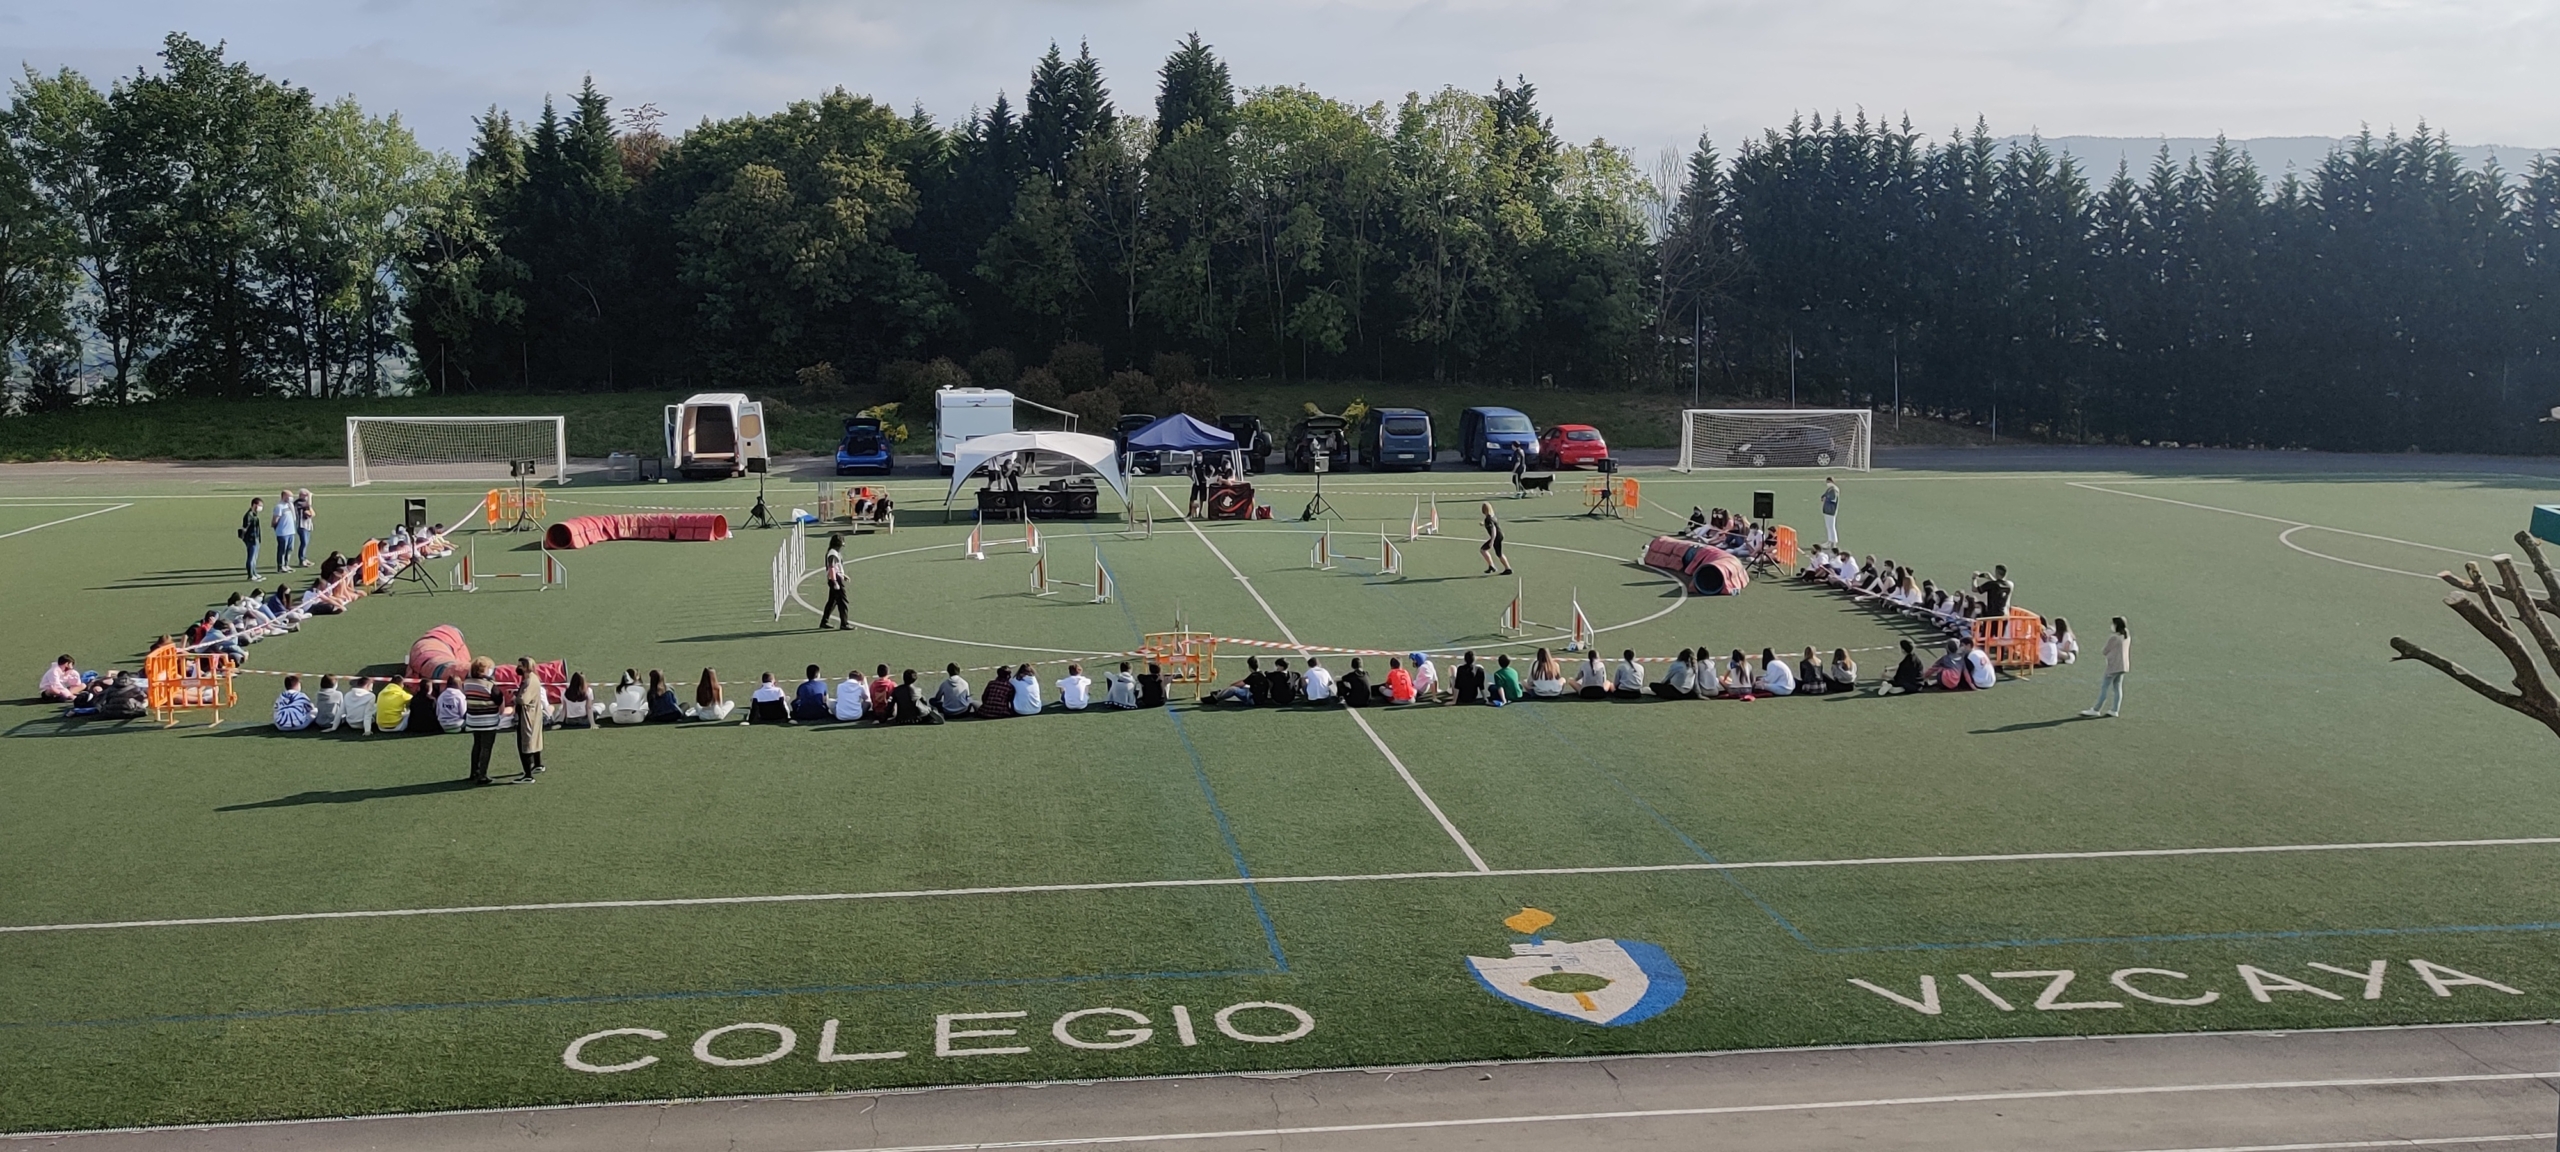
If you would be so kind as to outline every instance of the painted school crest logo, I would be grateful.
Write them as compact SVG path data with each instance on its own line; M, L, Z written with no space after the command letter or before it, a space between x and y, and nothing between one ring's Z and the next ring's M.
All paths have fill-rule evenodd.
M1685 974L1661 947L1647 942L1599 939L1574 942L1546 940L1541 932L1556 921L1551 913L1526 907L1503 923L1530 939L1512 944L1510 957L1466 957L1467 969L1487 991L1519 1005L1560 1017L1605 1026L1621 1026L1652 1018L1678 1002L1686 992Z

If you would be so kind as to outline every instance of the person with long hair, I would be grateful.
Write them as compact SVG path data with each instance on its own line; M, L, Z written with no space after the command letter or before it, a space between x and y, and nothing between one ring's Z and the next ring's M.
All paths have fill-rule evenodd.
M1800 660L1797 666L1796 685L1796 694L1819 695L1829 692L1829 684L1823 673L1823 665L1814 647L1808 644L1802 651Z
M675 692L660 670L652 669L648 674L644 700L645 708L645 722L657 723L681 720L684 714Z
M2104 670L2096 703L2079 714L2084 717L2118 717L2123 706L2123 682L2129 670L2130 637L2126 621L2121 617L2112 617L2110 633L2103 648ZM2114 704L2109 705L2110 696Z
M1480 555L1486 563L1485 574L1495 574L1497 562L1502 575L1511 575L1512 570L1504 554L1505 539L1501 524L1489 502L1481 502L1480 506L1481 522L1486 539L1480 546Z
M543 769L544 721L549 708L542 679L529 657L521 657L517 663L518 687L514 704L516 737L521 769L517 783L531 783Z
M1547 648L1541 647L1536 652L1530 666L1527 679L1527 689L1530 695L1546 698L1562 697L1565 687L1562 667Z
M1757 694L1778 697L1792 695L1796 685L1795 677L1787 662L1776 656L1773 649L1764 647L1760 657L1761 663L1761 672L1755 687Z
M840 630L849 630L849 609L843 549L844 539L840 532L830 536L824 556L823 568L827 589L827 598L821 613L819 628L824 630L831 615L837 620L836 627Z
M1651 685L1652 692L1661 699L1696 699L1698 683L1694 649L1683 648L1667 668L1665 680Z
M734 702L726 699L716 670L707 667L702 670L695 689L695 705L692 714L694 718L713 721L723 721L734 711Z
M1828 683L1827 691L1833 693L1847 693L1855 690L1858 672L1856 664L1845 648L1835 648L1830 662L1823 670L1823 679Z
M1732 649L1719 682L1720 695L1729 698L1748 700L1753 699L1755 683L1748 656L1740 649Z

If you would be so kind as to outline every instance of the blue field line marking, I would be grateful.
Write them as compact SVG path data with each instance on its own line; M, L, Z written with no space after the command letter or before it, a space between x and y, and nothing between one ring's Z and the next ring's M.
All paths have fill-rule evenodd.
M848 985L814 985L787 987L534 997L479 1001L429 1002L247 1011L227 1013L56 1021L0 1021L0 1030L168 1025L374 1014L721 999L1079 984L1120 980L1207 979L1273 975L1266 969L1112 973L1090 975Z
M1595 759L1578 743L1558 729L1533 706L1528 709L1533 720L1584 760L1587 766L1610 783L1658 824L1673 835L1703 862L1719 865L1721 861ZM1807 934L1765 900L1726 871L1719 871L1714 874L1744 896L1773 922L1802 945L1818 951L1823 949L1811 940Z
M2407 936L2411 935L2509 933L2560 931L2560 921L2496 925L2455 925L2401 928L2322 929L2219 932L2097 937L2061 937L1960 942L1940 942L1834 947L1816 945L1816 951L1828 954L1851 954L1920 951L1947 951L2077 945L2099 945Z
M1197 784L1209 808L1223 844L1239 877L1247 881L1242 887L1257 918L1270 956L1277 971L1284 974L1290 971L1276 928L1256 885L1251 882L1252 874L1226 814L1205 771L1205 764L1181 717L1169 704L1161 710L1169 720L1188 757ZM1113 597L1113 602L1119 606L1132 637L1143 644L1144 634L1127 602L1126 595Z

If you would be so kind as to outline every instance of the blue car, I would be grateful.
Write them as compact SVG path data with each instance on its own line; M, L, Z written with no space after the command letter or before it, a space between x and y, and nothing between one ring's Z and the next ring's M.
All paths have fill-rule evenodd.
M1482 406L1469 408L1462 412L1459 449L1462 461L1486 469L1508 469L1517 459L1536 456L1538 440L1534 425L1525 414L1506 407Z
M836 475L847 475L859 473L890 474L894 466L892 450L882 433L882 421L871 417L851 417L844 422L844 435L836 454Z

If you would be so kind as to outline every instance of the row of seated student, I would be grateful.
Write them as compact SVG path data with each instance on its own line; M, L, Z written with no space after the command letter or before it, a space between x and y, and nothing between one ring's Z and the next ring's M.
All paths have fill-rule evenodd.
M1801 574L1804 579L1845 590L1862 603L1921 618L1951 633L1970 633L1972 620L2007 616L2016 589L2004 565L1995 565L1991 573L1976 573L1977 581L1964 588L1951 590L1887 558L1879 563L1872 555L1861 559L1846 551L1815 545ZM2076 640L2067 646L2076 653ZM2068 629L2058 629L2066 638Z
M266 638L295 631L314 617L340 614L360 594L355 565L342 551L332 551L321 561L316 578L298 594L282 579L271 592L255 588L230 594L223 605L209 609L180 635L186 652L227 654L236 662L245 661L245 646ZM409 563L451 554L443 525L436 525L413 538L401 526L381 542L380 573L386 581Z
M80 671L72 655L65 653L46 668L39 681L38 702L63 705L67 715L77 717L93 716L108 719L133 719L142 717L148 710L148 687L142 675L119 670Z
M1423 652L1388 658L1385 677L1373 680L1361 657L1350 657L1347 670L1337 679L1319 656L1306 656L1304 671L1293 670L1287 658L1276 658L1267 672L1258 657L1248 657L1245 676L1205 697L1208 704L1232 706L1388 706L1430 702L1501 705L1532 699L1751 699L1761 696L1818 695L1854 691L1858 666L1844 649L1835 649L1827 663L1809 646L1794 663L1765 648L1757 661L1735 649L1721 667L1709 649L1683 649L1666 667L1660 680L1653 679L1631 649L1612 664L1593 651L1570 672L1544 647L1521 667L1507 654L1497 654L1491 667L1480 662L1475 651L1464 652L1444 683L1435 663Z
M1036 664L999 667L976 693L957 663L946 665L944 679L929 685L920 682L918 671L908 668L893 679L888 664L878 664L867 678L857 666L831 685L817 665L806 666L804 679L787 691L768 671L749 693L743 724L796 724L869 721L879 725L938 724L961 719L999 719L1092 708L1134 709L1164 706L1164 677L1156 664L1137 674L1126 661L1097 681L1072 662L1054 683L1057 701L1047 702ZM616 725L691 720L724 721L737 714L714 669L704 669L694 688L691 704L682 703L662 674L653 669L644 682L627 669L606 711Z
M312 691L304 692L302 676L286 675L283 689L274 704L273 723L278 730L328 732L346 728L362 733L452 734L464 731L469 707L462 677L457 675L434 681L397 677L347 677L323 674ZM600 712L584 673L574 673L562 691L560 705L545 712L545 728L592 728ZM512 695L502 694L502 708L511 708Z
M1750 563L1771 563L1775 561L1775 530L1769 525L1754 522L1750 517L1721 508L1707 510L1693 506L1682 534L1687 538L1721 548Z

